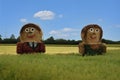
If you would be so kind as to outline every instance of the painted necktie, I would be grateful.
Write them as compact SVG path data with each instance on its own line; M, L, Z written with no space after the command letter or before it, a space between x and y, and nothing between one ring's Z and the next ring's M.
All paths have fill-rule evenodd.
M29 42L29 46L33 48L36 48L37 44L38 43L33 42Z

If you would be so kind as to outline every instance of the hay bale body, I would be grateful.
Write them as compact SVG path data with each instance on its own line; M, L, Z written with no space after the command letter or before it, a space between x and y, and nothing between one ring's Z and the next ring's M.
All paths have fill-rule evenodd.
M40 52L44 53L45 51L45 45L42 43L37 43L31 42L33 43L27 42L23 42L25 43L18 42L17 45L17 52L18 54L22 54L26 53L24 54L33 53L42 53Z
M104 44L81 44L83 43L79 44L79 54L80 52L83 56L86 55L101 55L105 53L106 53L106 45Z
M95 24L91 24L86 26L82 29L81 33L82 43L79 43L79 54L80 52L83 56L86 55L98 55L106 53L106 44L101 42L102 37L103 33L103 32L100 26L99 26Z
M33 53L44 53L45 51L45 46L43 42L42 41L42 35L43 35L42 31L38 25L31 23L24 25L20 31L20 42L17 43L17 52L18 54L22 54L26 53L24 54Z

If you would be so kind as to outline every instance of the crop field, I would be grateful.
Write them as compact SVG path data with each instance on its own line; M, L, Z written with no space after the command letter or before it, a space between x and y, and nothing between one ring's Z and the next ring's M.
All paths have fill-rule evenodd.
M78 45L46 45L46 53L44 54L74 54L72 53L77 54L78 54ZM1 44L0 47L0 54L11 54L16 55L17 54L16 51L16 45L14 44ZM120 50L120 45L118 44L113 44L111 45L107 45L107 50Z
M75 45L46 45L46 53L44 54L65 54L78 53L78 47ZM16 45L14 44L10 44L12 45L1 45L0 48L0 54L11 54L16 55Z
M120 80L120 44L112 45L107 45L107 52L105 55L91 56L86 56L82 57L78 52L78 48L77 45L46 45L46 53L44 54L31 54L17 55L16 52L16 45L14 44L10 45L6 44L6 45L1 44L0 47L0 80Z

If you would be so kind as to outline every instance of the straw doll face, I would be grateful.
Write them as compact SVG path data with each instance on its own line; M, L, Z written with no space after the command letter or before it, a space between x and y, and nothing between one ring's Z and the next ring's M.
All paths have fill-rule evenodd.
M99 28L96 28L92 27L94 28L89 28L87 32L86 38L86 42L89 43L99 43L100 39L100 33L101 33Z
M91 25L87 25L84 29L83 27L82 33L82 37L84 42L88 44L96 44L101 42L102 33L102 29L97 25L93 24Z
M41 42L42 38L42 31L41 30L37 25L33 24L26 24L26 26L25 24L21 30L20 34L20 38L21 42Z

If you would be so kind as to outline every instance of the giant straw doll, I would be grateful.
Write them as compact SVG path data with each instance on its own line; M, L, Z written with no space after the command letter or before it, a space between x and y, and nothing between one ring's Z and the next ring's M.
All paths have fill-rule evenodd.
M43 42L42 41L42 35L43 35L42 31L38 25L31 23L27 23L29 24L26 24L21 28L20 33L20 42L17 43L17 53L20 54L28 54L31 53L29 54L33 53L31 54L36 53L44 53L45 51L45 46Z
M86 26L82 29L81 33L82 43L79 43L79 53L83 54L82 55L82 56L87 55L98 55L106 53L106 46L104 42L103 44L101 40L102 40L103 31L101 27L99 25L95 24L90 24Z

